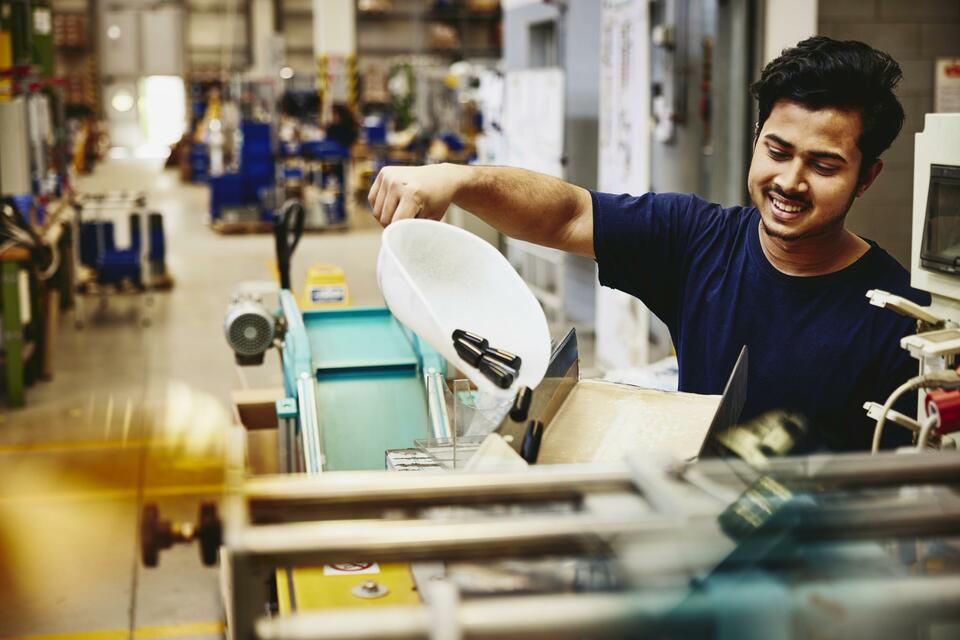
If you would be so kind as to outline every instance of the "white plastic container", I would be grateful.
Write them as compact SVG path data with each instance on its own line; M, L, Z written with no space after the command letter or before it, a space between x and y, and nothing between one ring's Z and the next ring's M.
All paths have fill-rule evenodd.
M535 388L544 376L550 358L550 338L546 318L538 301L504 256L487 242L462 229L441 222L413 219L392 223L384 232L378 262L378 282L386 303L395 317L443 355L474 382L480 391L499 396L514 395L520 386ZM452 336L455 329L463 329L487 339L492 346L520 356L521 366L516 379L509 389L501 389L458 356Z

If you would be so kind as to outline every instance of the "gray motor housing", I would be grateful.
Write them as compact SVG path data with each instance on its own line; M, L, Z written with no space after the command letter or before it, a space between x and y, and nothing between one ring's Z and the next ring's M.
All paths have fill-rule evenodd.
M276 318L261 302L250 299L238 299L228 308L224 322L225 335L230 348L234 351L238 365L261 364L265 353L273 344L276 333Z

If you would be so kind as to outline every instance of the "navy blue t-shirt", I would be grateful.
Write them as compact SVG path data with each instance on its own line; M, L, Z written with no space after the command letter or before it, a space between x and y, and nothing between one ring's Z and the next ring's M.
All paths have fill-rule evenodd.
M915 331L914 322L891 311L870 305L865 295L869 289L880 289L929 305L929 295L910 288L908 271L874 243L858 261L840 271L820 276L801 277L784 274L772 266L762 251L759 238L759 212L753 206L724 208L687 194L647 194L638 196L593 193L594 243L600 283L638 297L669 327L679 360L679 389L686 392L721 394L743 344L749 347L748 396L741 419L746 420L773 409L795 410L808 418L812 430L809 446L843 450L867 450L874 430L861 405L867 401L883 402L896 387L917 372L917 363L899 346L900 338ZM893 426L885 431L885 446L910 442L909 431ZM897 408L915 409L914 395Z

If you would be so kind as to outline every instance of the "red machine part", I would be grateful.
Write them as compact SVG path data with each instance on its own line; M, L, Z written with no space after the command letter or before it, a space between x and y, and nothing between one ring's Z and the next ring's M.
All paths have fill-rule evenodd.
M960 430L960 390L952 390L948 391L937 389L926 394L925 401L926 412L930 415L937 413L940 418L940 425L937 431L942 435Z

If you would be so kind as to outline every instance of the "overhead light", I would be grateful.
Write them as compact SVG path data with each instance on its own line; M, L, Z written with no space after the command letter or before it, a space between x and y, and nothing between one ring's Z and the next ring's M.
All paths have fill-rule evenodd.
M111 99L111 105L113 109L121 113L124 113L130 111L134 105L134 98L128 90L120 89L114 93Z
M107 35L109 39L115 40L119 39L121 35L121 30L119 26L115 24L109 26L107 30Z
M294 72L292 68L287 66L281 68L280 73L280 77L286 80L290 79L294 76Z

